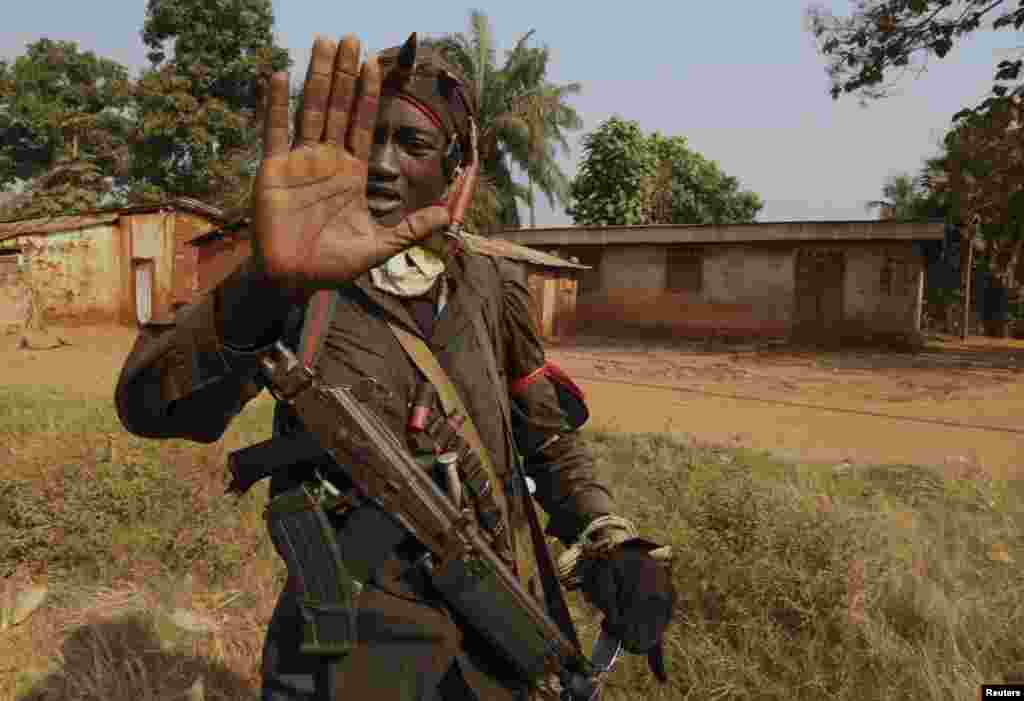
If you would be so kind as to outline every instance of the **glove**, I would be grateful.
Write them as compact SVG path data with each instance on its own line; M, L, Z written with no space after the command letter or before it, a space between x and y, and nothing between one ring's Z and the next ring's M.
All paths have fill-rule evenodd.
M669 566L657 556L668 551L653 543L639 538L632 538L620 543L599 559L593 560L582 572L581 589L588 600L605 614L604 626L607 632L622 641L624 649L629 653L646 655L653 675L662 683L667 682L663 652L663 635L672 617L676 602L676 593Z

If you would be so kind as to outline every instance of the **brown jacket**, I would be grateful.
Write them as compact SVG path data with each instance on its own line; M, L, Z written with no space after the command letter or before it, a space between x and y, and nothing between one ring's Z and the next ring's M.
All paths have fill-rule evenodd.
M123 367L116 391L117 412L125 428L136 435L154 438L184 438L206 443L218 440L234 417L263 388L252 367L236 362L233 368L223 354L215 317L216 291L180 313L174 326L144 328ZM482 311L506 386L544 365L544 351L531 317L529 293L516 274L514 263L466 251L457 256L448 269L449 302L426 340L453 381L492 456L500 480L509 475L511 453L496 392L472 326L472 315ZM408 412L419 376L385 321L393 322L422 337L423 333L403 301L374 288L366 274L342 288L335 315L325 337L317 369L327 385L351 385L368 375L384 383L392 394L374 407L397 435L404 435ZM553 387L543 378L514 400L519 425L544 437L561 434L560 439L533 455L525 455L527 470L538 486L534 497L550 516L548 532L569 544L592 518L614 511L608 491L595 480L591 458L581 449L576 435L564 432L564 420ZM380 607L393 618L397 614L414 627L437 629L432 633L453 642L436 662L443 669L457 656L472 687L493 687L495 673L482 673L475 661L477 650L457 632L448 612L444 626L435 619L437 613L418 615L415 602L430 598L423 588L396 576L403 566L397 553L374 579L383 596L364 597L360 604L360 635L371 647L384 643L373 627L362 624L367 607ZM294 310L284 341L295 347L301 310ZM525 516L519 507L509 516L515 530L520 530ZM270 489L279 492L281 479L275 477Z

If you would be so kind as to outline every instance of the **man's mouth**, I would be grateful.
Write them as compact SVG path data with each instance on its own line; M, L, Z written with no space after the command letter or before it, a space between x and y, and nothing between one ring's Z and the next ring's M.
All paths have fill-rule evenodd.
M384 215L393 211L402 205L402 198L398 192L387 187L373 184L368 184L367 189L367 200L368 206L372 214L379 216Z

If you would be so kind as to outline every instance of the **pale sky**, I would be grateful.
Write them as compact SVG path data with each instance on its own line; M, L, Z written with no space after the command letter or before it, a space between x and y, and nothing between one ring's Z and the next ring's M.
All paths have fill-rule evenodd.
M805 0L708 1L697 3L636 0L606 3L527 0L500 2L388 2L276 0L274 4L278 41L292 52L294 80L302 76L316 32L336 36L355 32L371 51L398 44L412 31L431 36L468 29L469 10L475 6L489 15L499 49L499 62L524 32L535 29L534 40L552 47L549 77L554 82L581 82L584 91L572 101L586 124L573 141L614 114L639 122L644 130L685 136L691 145L765 200L759 221L866 219L865 202L878 198L886 175L918 170L924 158L931 155L957 109L980 100L989 89L995 65L1021 38L1011 30L981 33L960 46L921 77L906 76L896 97L862 108L852 96L835 103L829 95L825 66L804 26ZM0 23L0 56L8 59L22 53L26 44L41 37L77 41L80 47L116 60L136 71L147 63L141 36L146 0L99 0L89 3L49 0L9 4ZM563 211L551 211L544 200L536 215L538 226L572 224ZM825 3L837 12L849 12L850 0L831 0ZM573 175L579 155L578 145L563 164Z

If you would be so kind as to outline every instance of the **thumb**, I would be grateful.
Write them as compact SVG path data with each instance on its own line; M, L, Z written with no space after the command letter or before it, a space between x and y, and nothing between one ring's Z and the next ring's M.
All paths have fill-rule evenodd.
M450 215L446 208L441 206L430 206L415 212L408 216L399 226L402 238L407 238L409 242L417 242L427 238L431 235L445 230L450 225Z

